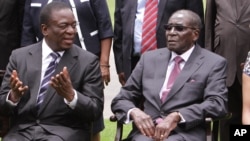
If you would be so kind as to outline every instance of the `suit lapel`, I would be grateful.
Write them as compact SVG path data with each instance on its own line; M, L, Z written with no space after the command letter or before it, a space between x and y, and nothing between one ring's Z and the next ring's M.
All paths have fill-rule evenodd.
M196 46L189 58L185 64L185 65L181 72L177 77L175 82L170 91L166 99L165 103L171 99L183 86L188 80L193 73L203 64L203 60L204 56L201 53L201 48L197 46Z
M74 65L76 65L77 60L74 58L77 58L77 51L73 48L76 48L76 46L74 46L69 50L65 51L60 61L61 62L59 62L54 74L57 74L61 72L64 66L66 66L69 72L70 75L72 70ZM47 92L46 91L46 96L44 101L40 108L39 114L42 113L42 112L47 106L50 101L55 97L59 97L63 99L63 98L56 94L56 93L55 89L50 86L49 85Z
M40 83L41 75L37 75L40 74L41 74L42 58L42 42L40 42L32 48L30 49L29 54L27 57L27 72L30 77L26 78L28 79L28 85L30 89L31 97L29 98L33 99L31 105L35 105L36 103L37 96L39 87L40 87ZM30 106L29 104L26 105Z
M161 103L160 96L159 97L160 92L165 80L166 76L166 72L171 55L170 50L169 52L166 48L164 51L163 49L157 57L159 59L155 59L154 65L155 63L155 68L158 68L154 70L155 72L156 79L154 80L155 86L154 90L156 95L157 96L152 96L156 99L153 100L156 101L156 106L154 107L160 107Z

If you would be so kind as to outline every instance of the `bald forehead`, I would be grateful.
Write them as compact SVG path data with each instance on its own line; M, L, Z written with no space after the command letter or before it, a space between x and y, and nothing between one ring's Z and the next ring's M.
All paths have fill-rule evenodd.
M185 25L190 23L192 20L191 14L189 13L187 12L189 11L178 11L174 13L170 18L168 22L168 23L172 23L183 24Z

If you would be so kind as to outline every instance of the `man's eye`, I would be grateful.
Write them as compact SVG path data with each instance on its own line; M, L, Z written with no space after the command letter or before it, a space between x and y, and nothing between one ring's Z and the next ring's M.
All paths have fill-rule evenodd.
M59 28L63 29L67 28L68 25L66 24L61 24L60 23Z
M72 28L76 28L77 24L72 24Z

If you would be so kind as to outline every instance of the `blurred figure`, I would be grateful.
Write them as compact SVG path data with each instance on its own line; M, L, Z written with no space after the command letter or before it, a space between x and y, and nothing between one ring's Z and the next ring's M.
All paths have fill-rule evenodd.
M110 81L110 72L109 67L110 67L109 63L110 51L112 40L113 34L112 25L106 0L54 0L55 1L62 1L75 8L72 8L73 13L78 23L76 28L77 30L77 35L75 39L74 43L86 50L98 56L99 58L103 81L107 86ZM43 37L40 29L38 16L40 12L42 7L53 1L53 0L26 0L25 13L23 24L22 39L21 45L24 46L41 41ZM98 120L98 121L94 123L94 137L94 141L99 141L100 136L99 132L103 130L104 126L103 117Z
M103 107L103 90L104 86L102 80L98 58L93 54L83 50L79 47L73 44L74 38L76 34L76 28L77 22L70 7L66 4L61 2L52 2L43 8L40 15L41 30L44 36L43 40L35 44L15 50L11 54L10 58L3 81L0 93L0 107L6 110L10 115L13 121L10 131L4 136L3 141L28 141L35 140L58 141L89 141L91 137L90 128L91 123L102 115Z
M250 94L249 96L250 90L250 52L248 52L248 55L246 60L245 63L242 76L242 82L243 98L243 102L242 119L242 124L246 125L250 125Z
M232 115L231 119L222 120L220 123L220 133L221 137L220 141L229 141L229 128L230 124L241 124L242 106L242 63L244 63L247 56L247 53L250 49L250 39L249 41L250 33L250 7L249 9L250 1L248 0L206 0L205 31L205 47L211 51L216 53L226 58L228 62L227 75L227 79L226 81L229 92L228 93L228 107L229 111Z
M202 0L116 0L115 11L114 35L114 39L113 48L115 59L116 69L120 83L124 85L138 61L141 55L146 51L152 50L166 46L165 31L163 26L168 20L172 13L180 9L185 9L192 10L200 16L202 20L202 25L204 22L204 16ZM202 46L204 45L204 32L202 27L198 43Z
M11 52L13 50L20 47L20 43L21 35L22 24L24 8L25 0L0 0L0 70L5 70L7 63L8 63ZM0 77L0 86L2 81Z
M120 93L113 99L111 106L113 112L116 116L119 122L126 123L133 121L134 127L129 136L134 141L206 141L205 117L217 118L225 116L227 112L227 100L226 73L226 68L227 64L225 58L220 56L200 47L196 42L199 36L201 25L201 21L199 16L190 10L178 10L170 18L167 25L165 25L166 32L167 48L163 48L156 50L144 53L141 57L134 70L126 83L121 89ZM143 108L138 107L138 101L143 100Z

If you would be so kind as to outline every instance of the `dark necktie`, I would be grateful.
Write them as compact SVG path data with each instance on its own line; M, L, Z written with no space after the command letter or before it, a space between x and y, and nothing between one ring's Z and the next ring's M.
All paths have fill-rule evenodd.
M141 44L142 48L141 49L141 53L145 53L144 52L149 50L153 50L157 48L156 35L157 16L158 10L158 0L147 0L145 8L144 16L143 20L142 33L142 40Z
M37 102L37 108L39 109L44 100L46 91L49 85L49 82L55 70L57 64L56 61L59 56L60 58L60 55L58 53L54 52L53 52L49 55L53 58L50 63L45 72L43 79L41 83L40 88L38 95Z
M167 85L167 87L166 91L163 92L162 95L161 99L162 103L165 102L167 96L173 85L176 78L180 72L181 71L180 67L180 63L183 61L184 61L180 56L176 56L174 59L174 67L170 74Z

